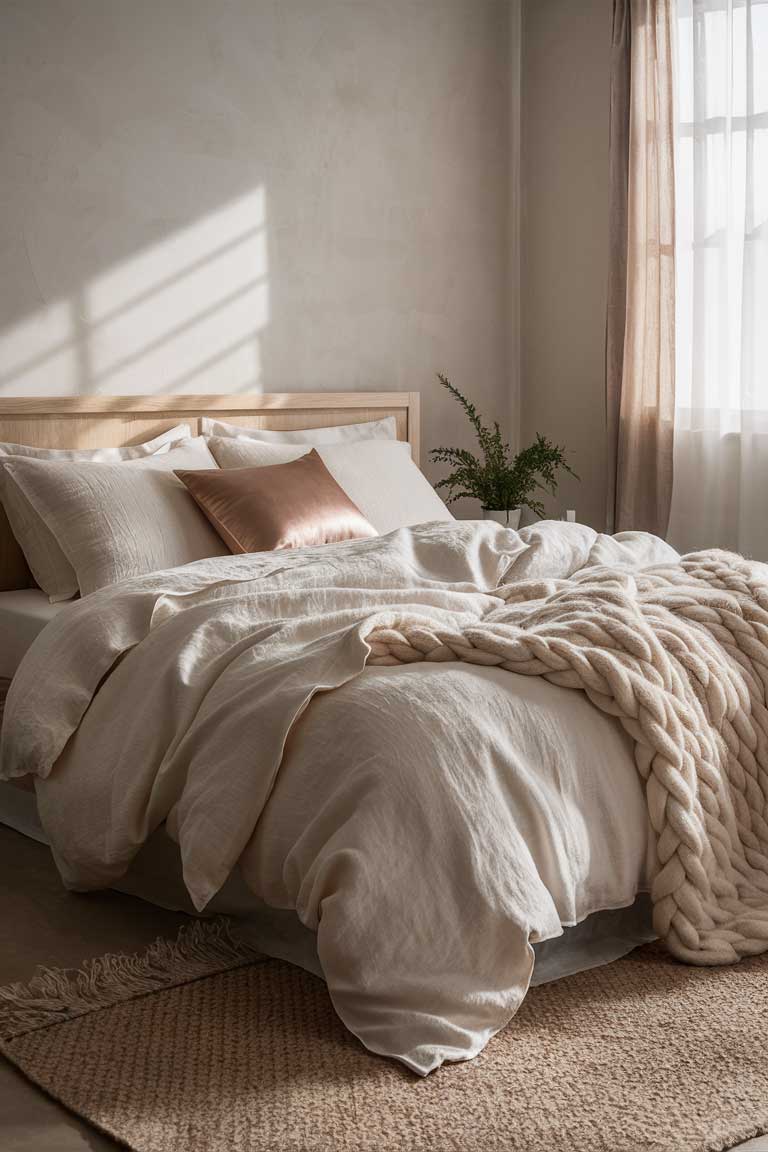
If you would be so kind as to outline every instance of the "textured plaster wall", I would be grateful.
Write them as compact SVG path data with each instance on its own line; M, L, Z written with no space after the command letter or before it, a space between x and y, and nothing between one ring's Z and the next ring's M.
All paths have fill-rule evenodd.
M506 0L75 0L2 0L0 24L0 394L145 393L258 390L419 389L423 394L425 450L440 440L470 442L448 398L433 381L440 369L471 390L490 417L509 415L508 157L509 153L509 10Z
M604 386L604 355L608 242L608 139L611 0L524 0L523 18L521 279L521 438L527 443L538 430L569 446L581 483L565 478L556 500L547 501L551 514L561 515L566 507L576 508L578 519L602 530L605 524L606 436Z

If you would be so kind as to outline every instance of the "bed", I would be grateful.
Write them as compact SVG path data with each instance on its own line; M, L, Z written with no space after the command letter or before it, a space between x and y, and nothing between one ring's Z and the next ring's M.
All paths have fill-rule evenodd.
M543 524L515 533L490 523L453 522L421 475L401 470L418 460L418 396L410 392L279 396L24 399L0 401L0 441L65 450L122 447L165 436L183 420L189 458L213 446L215 461L194 470L194 483L210 488L257 469L303 468L313 434L287 449L237 436L237 428L279 433L325 428L316 451L371 521L371 531L297 548L213 549L198 522L199 558L127 574L91 559L75 573L87 595L50 604L39 589L13 587L25 577L6 522L0 526L0 676L11 682L2 732L0 820L51 845L65 884L76 890L112 886L170 908L232 915L261 950L323 975L342 1020L369 1047L424 1075L445 1061L472 1058L513 1015L529 984L611 960L654 936L647 895L656 871L655 837L627 726L552 676L516 674L494 652L461 650L462 638L503 607L518 620L587 574L613 572L613 581L656 564L676 574L680 558L662 542L638 532L608 539L581 525ZM170 464L108 461L97 471L63 461L11 463L10 471L46 513L69 560L81 563L70 538L89 526L55 504L72 474L93 483L128 469L139 493L146 473L167 487ZM368 445L348 450L322 446L366 423L379 429ZM237 528L232 499L204 509L210 525L227 516L230 535ZM348 467L352 457L379 462L359 484ZM189 517L194 504L174 481L173 498ZM399 461L390 484L381 470L391 456ZM187 464L172 473L186 484Z

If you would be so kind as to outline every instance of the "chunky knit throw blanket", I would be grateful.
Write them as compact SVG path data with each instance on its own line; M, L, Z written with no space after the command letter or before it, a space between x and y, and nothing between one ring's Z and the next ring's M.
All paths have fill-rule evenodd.
M366 638L371 646L369 664L459 660L499 667L584 691L598 708L618 717L635 742L637 766L645 782L650 818L657 837L658 869L652 888L655 928L676 957L700 965L724 964L768 949L768 584L765 567L716 550L688 555L678 564L634 572L595 566L568 580L512 584L497 590L506 605L463 630L432 629L422 616L406 617L387 627L373 625Z

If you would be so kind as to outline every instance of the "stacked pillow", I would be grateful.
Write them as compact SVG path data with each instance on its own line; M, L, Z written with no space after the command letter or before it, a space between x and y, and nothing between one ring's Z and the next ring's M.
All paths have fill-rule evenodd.
M206 436L247 438L265 443L304 444L313 446L373 440L384 440L395 441L398 437L395 417L387 417L379 420L339 426L284 430L252 429L206 417L201 420L201 434Z
M39 460L113 463L133 460L168 452L173 445L192 435L188 424L180 424L140 445L91 449L48 449L0 441L0 503L9 522L16 545L16 554L5 562L5 570L13 570L16 577L15 588L29 583L27 565L38 585L47 592L52 602L70 599L77 591L77 583L73 569L46 523L29 503L22 490L12 482L6 482L7 474L4 465L19 458Z
M384 534L396 529L429 521L454 519L412 459L409 444L395 440L370 440L364 441L317 445L316 451L331 476L378 533ZM264 443L249 437L212 437L207 438L210 451L221 469L261 469L294 461L307 453L308 444Z
M123 579L234 551L259 551L356 539L427 521L453 518L411 459L409 445L396 440L396 421L391 417L361 424L280 432L246 428L204 417L202 436L193 438L187 425L180 425L144 444L132 447L69 451L0 443L0 496L14 535L37 583L54 602L86 594Z
M20 493L60 548L68 566L58 566L51 551L36 548L47 537L42 533L25 539L20 540L38 582L53 601L71 598L79 590L82 596L125 578L172 567L208 557L226 554L227 548L198 511L174 473L177 468L216 469L216 465L202 437L181 440L165 453L115 464L89 461L67 461L14 458L3 462L6 492L10 486Z
M245 428L210 419L203 419L208 445L222 472L198 477L188 472L178 472L202 510L233 552L308 546L368 536L432 520L454 519L412 460L409 445L397 440L394 417L363 424L280 432Z

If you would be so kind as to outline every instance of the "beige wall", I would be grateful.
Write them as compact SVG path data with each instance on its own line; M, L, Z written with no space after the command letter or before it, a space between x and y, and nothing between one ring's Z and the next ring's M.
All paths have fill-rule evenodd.
M336 389L421 389L424 401L424 450L441 441L469 443L455 407L433 380L439 369L470 390L488 417L508 416L508 283L507 279L509 10L507 0L176 0L41 0L0 4L0 394L124 393Z
M557 499L548 503L551 514L560 516L567 507L575 507L578 519L603 529L605 518L605 476L604 349L607 248L609 67L611 0L524 0L523 21L521 345L521 439L526 444L537 430L568 446L582 482L564 481Z

